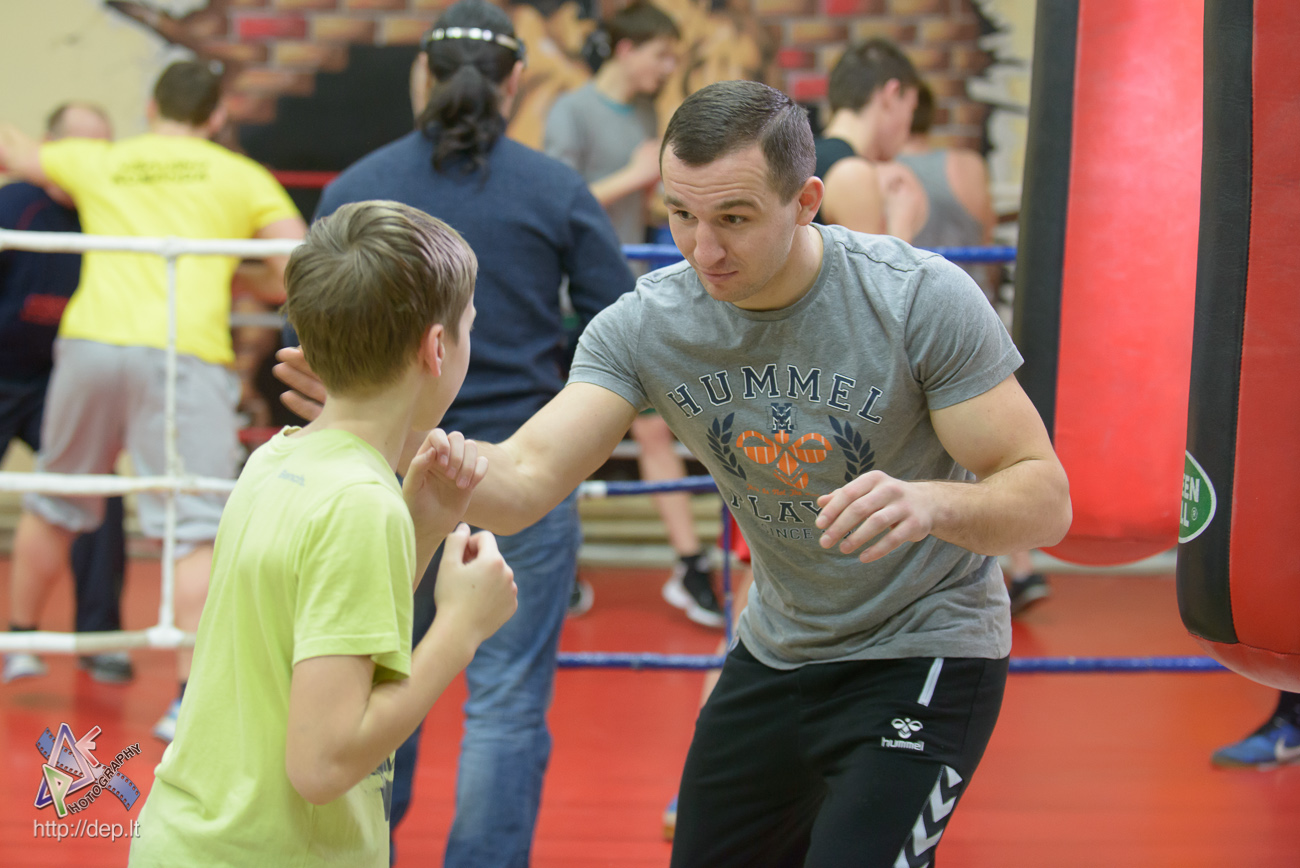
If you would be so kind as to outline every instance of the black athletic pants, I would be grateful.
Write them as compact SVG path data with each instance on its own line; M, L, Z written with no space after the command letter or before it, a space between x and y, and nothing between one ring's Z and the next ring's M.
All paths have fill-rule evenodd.
M701 712L682 777L671 868L828 868L838 866L893 868L934 865L935 847L989 740L1000 709L1007 673L1007 660L920 658L811 664L795 670L776 670L759 663L741 643L729 655L717 686Z

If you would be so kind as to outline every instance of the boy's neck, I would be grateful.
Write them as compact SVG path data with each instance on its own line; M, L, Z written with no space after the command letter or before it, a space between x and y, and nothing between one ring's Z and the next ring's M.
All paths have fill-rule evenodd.
M872 161L877 161L889 158L880 154L875 144L875 136L869 110L855 111L840 109L834 113L822 132L823 138L837 138L846 141L854 150L857 155Z
M911 134L900 151L901 154L915 155L924 154L933 150L933 146L929 138L929 134Z
M396 472L399 465L404 444L415 414L415 396L419 391L403 378L391 387L362 396L329 396L319 416L302 430L304 434L325 430L343 430L353 434L373 446Z
M188 137L206 139L210 138L209 130L203 126L196 126L160 117L153 120L149 123L149 132L153 135L179 137Z
M603 95L613 101L625 105L630 103L636 96L624 70L619 62L611 60L603 64L596 74L594 84L597 90Z

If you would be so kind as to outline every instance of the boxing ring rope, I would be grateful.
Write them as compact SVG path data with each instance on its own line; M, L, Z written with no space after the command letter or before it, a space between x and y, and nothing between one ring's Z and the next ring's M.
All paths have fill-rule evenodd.
M177 333L176 262L182 255L222 255L255 258L288 254L300 242L269 240L224 240L126 237L0 230L0 251L7 248L41 252L83 253L89 251L154 254L163 258L168 298L167 341L165 351L164 447L166 476L128 480L111 475L72 475L34 474L0 474L0 491L37 491L50 494L85 494L108 495L144 491L164 491L164 524L159 623L143 631L119 631L90 634L42 632L0 635L0 651L22 650L82 654L136 647L174 648L193 644L193 636L175 627L174 608L176 553L176 495L185 492L230 492L233 481L183 476L178 454L176 425Z
M164 259L168 299L164 427L166 476L125 477L103 474L0 473L0 492L37 492L69 496L104 496L157 491L166 495L158 624L144 630L85 633L34 632L17 634L0 632L0 652L18 651L81 654L138 648L172 649L193 644L194 636L178 629L174 622L176 494L205 492L230 493L235 481L184 474L176 447L177 300L176 295L176 262L180 256L209 255L259 258L290 253L299 242L275 240L223 240L122 237L0 230L0 248L45 252L82 253L92 251L152 254ZM1022 673L1211 672L1227 670L1209 657L1065 658L1012 658L1009 671ZM722 656L648 653L579 652L558 654L561 668L622 668L642 670L703 670L721 666ZM581 498L598 498L666 492L715 493L717 487L710 476L693 476L678 480L653 482L588 480L578 488ZM721 546L726 640L731 644L731 523L724 503ZM934 249L955 262L1006 262L1015 260L1014 247ZM627 257L661 265L683 258L673 245L626 245ZM276 327L283 320L271 314L256 324Z

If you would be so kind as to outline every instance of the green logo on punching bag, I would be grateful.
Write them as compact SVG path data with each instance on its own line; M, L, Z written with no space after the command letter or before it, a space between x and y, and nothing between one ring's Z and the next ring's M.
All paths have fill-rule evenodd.
M1206 528L1214 516L1216 509L1216 496L1212 483L1203 469L1190 453L1186 451L1179 530L1179 543L1187 543L1199 536Z

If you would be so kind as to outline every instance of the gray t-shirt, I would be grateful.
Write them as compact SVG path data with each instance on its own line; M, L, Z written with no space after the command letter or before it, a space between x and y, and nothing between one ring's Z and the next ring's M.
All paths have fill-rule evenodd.
M617 103L600 93L594 83L590 83L560 96L549 111L544 136L544 153L576 169L589 185L623 168L639 145L657 137L657 122L653 103L643 96L628 104ZM623 244L645 243L646 222L644 193L637 191L604 206Z
M980 289L956 265L891 237L859 234L838 226L818 226L825 244L821 271L808 294L784 310L752 312L710 298L686 262L653 272L590 323L580 341L569 380L608 388L637 407L655 406L681 441L709 468L753 552L754 585L738 633L755 656L770 667L793 668L810 662L926 656L1000 658L1010 653L1009 606L997 561L932 537L907 544L871 565L818 544L816 498L875 468L902 480L974 480L943 450L928 413L980 395L1010 376L1023 361Z

